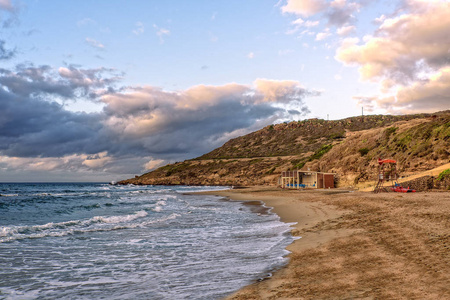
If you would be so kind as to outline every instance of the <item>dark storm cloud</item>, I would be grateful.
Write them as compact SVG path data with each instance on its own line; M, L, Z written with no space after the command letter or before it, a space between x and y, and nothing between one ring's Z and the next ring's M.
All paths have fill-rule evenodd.
M100 148L91 143L92 139L98 139L98 131L102 128L98 120L98 116L91 114L69 112L64 110L62 106L54 102L50 102L40 99L18 96L0 89L0 151L3 155L19 157L53 157L76 153L96 153Z
M288 119L293 112L272 104L295 103L295 115L305 115L309 111L302 101L305 96L317 94L304 88L294 81L256 80L254 86L231 84L220 86L198 86L182 91L170 92L154 87L112 88L121 77L109 68L85 69L75 66L69 66L56 70L48 66L19 65L12 71L0 68L0 156L16 157L15 163L23 168L32 161L45 159L48 170L65 168L69 170L104 169L113 172L134 173L138 170L142 171L145 163L154 159L169 161L181 160L201 155L221 145L229 139L253 131L282 119ZM59 99L83 98L105 103L103 111L95 113L78 113L66 110L60 103ZM119 163L123 160L139 163L139 166Z

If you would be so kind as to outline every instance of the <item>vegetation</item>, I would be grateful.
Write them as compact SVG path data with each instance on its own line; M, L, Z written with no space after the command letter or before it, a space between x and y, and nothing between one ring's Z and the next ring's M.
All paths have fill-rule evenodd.
M438 175L437 180L440 181L441 181L447 178L450 178L450 169L447 169L443 171Z
M387 128L384 132L385 137L386 137L388 140L393 133L394 135L397 130L399 128L394 126L392 127Z
M365 147L366 148L361 148L358 150L361 155L362 156L363 156L367 155L370 150L369 149Z
M333 146L334 145L329 144L325 144L327 145L324 145L312 155L309 159L309 161L316 160L314 159L319 159L325 154L330 151Z

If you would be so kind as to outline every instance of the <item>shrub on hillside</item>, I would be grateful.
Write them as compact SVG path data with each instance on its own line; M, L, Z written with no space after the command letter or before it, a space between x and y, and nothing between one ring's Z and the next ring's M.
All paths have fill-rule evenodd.
M386 138L389 139L389 138L391 134L395 134L395 133L397 130L399 128L394 126L392 127L387 128L384 132Z
M450 178L450 169L447 169L443 171L438 175L437 180L441 181L447 178Z
M365 147L366 148L362 148L358 150L361 155L361 156L365 156L370 151L369 149Z
M333 146L334 145L328 144L326 145L324 145L310 157L309 161L316 160L314 159L319 159L325 154L329 151L330 151Z

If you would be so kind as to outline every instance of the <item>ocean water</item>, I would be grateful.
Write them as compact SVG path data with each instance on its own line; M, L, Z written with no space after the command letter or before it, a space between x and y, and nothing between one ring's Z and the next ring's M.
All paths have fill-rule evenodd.
M107 184L0 184L0 299L219 299L256 280L270 276L271 272L287 263L285 247L294 240L289 233L289 225L280 221L278 216L261 206L250 205L213 196L187 195L183 192L219 189L218 187L115 186Z

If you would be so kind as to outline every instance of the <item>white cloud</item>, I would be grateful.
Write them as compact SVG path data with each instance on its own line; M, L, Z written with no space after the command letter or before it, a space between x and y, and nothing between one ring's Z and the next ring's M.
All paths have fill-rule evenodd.
M316 41L320 41L325 39L332 34L328 33L330 32L324 31L326 32L321 32L316 34L316 38L315 39Z
M102 168L108 163L112 161L112 157L108 157L108 153L106 151L91 155L85 157L87 158L83 160L82 165L89 167L91 169L97 169Z
M386 17L384 14L374 20L375 23L379 24L383 23L386 18Z
M360 66L360 73L363 79L372 79L376 80L382 77L389 77L402 84L407 80L412 80L420 70L417 64L422 60L428 67L437 68L449 64L448 60L450 40L450 18L445 17L450 15L450 5L439 2L435 2L432 10L429 3L425 12L419 13L404 14L398 17L387 19L381 24L376 36L370 36L366 38L365 44L359 45L357 40L346 39L336 52L336 58L347 64L355 64Z
M355 31L356 29L356 27L354 26L343 26L337 29L337 31L338 35L342 36L346 36Z
M318 21L311 21L309 20L305 22L304 25L305 27L309 28L314 27L319 25L321 23Z
M403 13L389 18L382 17L377 20L381 23L378 30L372 35L365 36L362 43L357 39L344 39L337 50L335 58L345 64L358 66L361 79L380 83L379 91L381 95L365 97L371 101L373 106L392 111L412 112L422 110L431 110L448 109L449 98L445 96L450 90L449 70L450 66L449 52L450 38L450 3L446 1L408 1Z
M430 113L442 110L448 110L450 107L450 67L446 67L437 72L426 81L417 81L410 85L404 86L399 86L392 95L380 96L372 99L372 105L376 107L384 109L389 112L418 113L428 112Z
M72 170L82 167L84 161L88 156L84 154L80 155L74 154L76 155L67 155L60 157L28 157L0 156L0 162L4 165L7 170L14 170L37 171Z
M346 0L335 0L331 2L330 5L332 7L338 8L342 8L346 6Z
M135 24L136 28L132 31L135 35L139 35L144 33L145 29L144 24L141 22L136 22Z
M164 36L166 36L170 35L170 30L163 28L159 27L155 24L152 26L155 28L156 32L156 34L159 38L161 43L164 43Z
M294 27L286 31L286 34L289 35L296 33L300 28L304 27L309 28L314 27L320 24L320 22L318 21L311 21L309 20L305 22L305 21L300 18L290 23L295 26ZM300 34L302 35L308 32L307 29L305 32L305 30Z
M147 162L144 166L145 170L153 170L166 164L168 163L164 160L160 159L151 159L151 160Z
M316 92L309 91L296 81L281 81L262 79L257 79L252 87L233 83L221 86L210 86L200 85L192 87L184 91L168 92L152 87L143 87L126 92L104 95L101 99L106 104L105 111L110 117L104 123L110 128L119 133L128 136L149 136L168 129L178 123L199 122L211 118L218 122L223 118L229 119L224 111L228 110L245 109L264 103L288 103L292 101L301 101L304 97L316 95ZM218 113L223 115L217 120Z
M300 99L306 95L310 94L311 95L316 93L314 92L310 92L305 89L298 81L290 80L280 80L257 79L254 83L256 87L256 91L260 93L262 97L256 101L256 103L267 102L272 102L287 103L291 101Z
M288 0L286 4L287 5L282 6L281 9L283 13L292 13L297 15L301 15L307 17L315 14L322 11L327 8L327 3L323 0Z
M299 18L295 20L291 23L291 24L295 25L300 26L304 23L304 20L300 18Z
M97 49L103 50L104 48L105 50L105 46L101 43L100 42L95 40L95 39L90 38L86 38L85 40L87 44Z

